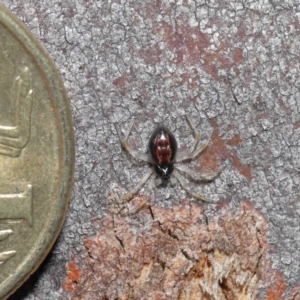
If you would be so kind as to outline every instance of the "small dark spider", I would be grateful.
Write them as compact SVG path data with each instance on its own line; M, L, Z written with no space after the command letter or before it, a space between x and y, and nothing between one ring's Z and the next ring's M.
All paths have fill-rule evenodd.
M161 179L163 185L167 185L170 179L172 173L179 183L185 191L196 199L213 203L217 202L206 198L201 195L191 191L188 187L184 177L179 172L184 173L196 181L210 181L219 175L222 169L216 172L197 173L186 167L177 165L177 163L193 159L208 147L208 141L202 144L197 148L198 143L200 139L200 135L196 132L195 128L189 118L186 115L186 120L193 132L194 138L194 142L190 150L188 150L177 153L177 143L174 136L170 130L163 126L157 127L153 132L150 137L148 146L150 155L137 153L131 148L128 142L128 138L132 129L134 123L133 122L127 134L124 139L119 128L116 123L115 126L123 148L126 149L131 156L137 159L154 165L154 170L152 169L145 175L135 187L121 198L126 201L130 201L138 191L146 182L155 171Z

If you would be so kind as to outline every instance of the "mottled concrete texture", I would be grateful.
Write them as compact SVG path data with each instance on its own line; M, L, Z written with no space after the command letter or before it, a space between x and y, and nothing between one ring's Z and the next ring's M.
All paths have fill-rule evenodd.
M178 1L149 0L141 1L72 1L4 0L4 4L16 14L31 30L51 55L62 77L72 105L76 137L77 157L74 191L62 233L47 260L23 287L9 300L78 299L98 299L93 293L98 293L99 299L299 299L300 273L300 204L299 200L300 178L300 105L300 5L298 1L285 0L231 1L216 0ZM208 198L219 200L218 206L193 200L180 186L155 189L151 195L143 188L135 201L147 197L150 207L132 216L123 217L115 214L114 201L116 193L124 193L135 185L150 167L130 157L122 151L113 123L117 122L125 134L131 122L136 121L129 142L138 151L145 154L149 135L158 123L163 122L174 132L180 148L184 149L192 143L192 133L185 121L184 114L189 116L204 140L211 138L208 149L194 161L186 164L195 171L215 171L222 166L227 166L216 180L203 184L190 183L189 187Z

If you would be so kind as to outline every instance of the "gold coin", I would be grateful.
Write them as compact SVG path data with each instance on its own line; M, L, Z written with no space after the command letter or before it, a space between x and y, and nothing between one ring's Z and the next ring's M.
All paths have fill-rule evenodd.
M32 35L19 20L6 9L0 5L0 135L0 299L5 299L18 287L23 283L42 261L51 248L61 228L70 195L74 165L74 149L73 130L69 104L62 82L50 58Z

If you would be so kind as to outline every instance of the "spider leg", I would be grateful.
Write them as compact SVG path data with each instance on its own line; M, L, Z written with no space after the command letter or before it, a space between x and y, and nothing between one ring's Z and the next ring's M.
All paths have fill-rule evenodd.
M121 199L126 201L126 202L130 201L133 197L138 191L145 183L150 177L153 173L155 171L151 169L148 173L147 172L141 180L140 180L136 186L124 195L121 198Z
M200 139L200 134L197 132L195 127L188 116L186 114L185 117L188 124L192 130L194 138L194 142L192 148L191 146L191 151L192 153L195 149Z
M143 201L139 203L132 208L125 212L122 212L123 208L118 212L123 216L133 215L137 213L146 207L149 207L148 200L145 196L143 200ZM150 178L153 173L153 170L152 170L146 174L134 189L133 189L121 198L124 200L128 202L130 201L133 196L146 181ZM149 181L148 188L149 191L153 190L155 184L153 179Z
M128 131L125 137L126 142L127 141L131 132L134 125L134 121L133 121L130 126Z
M200 134L197 132L195 127L187 115L186 117L187 123L188 123L193 132L194 140L194 142L192 146L188 150L178 153L176 158L176 162L181 162L187 160L191 160L193 159L206 149L208 145L211 138L211 135L209 138L206 142L203 143L197 148L200 138Z
M173 174L174 174L175 178L177 179L179 183L186 192L196 199L199 200L207 202L216 204L219 201L209 199L205 197L190 190L187 185L187 182L186 182L184 177L175 170Z
M125 212L121 212L121 211L119 212L121 216L126 216L133 215L137 213L143 209L143 208L148 207L149 207L147 199L144 199L144 200L129 210Z
M125 137L124 139L122 136L122 134L119 127L116 123L114 123L118 136L122 146L133 158L149 163L153 163L153 162L147 154L142 154L135 151L130 147L128 140L128 138L131 132L134 122L133 122L130 127L130 128Z
M222 168L216 172L210 172L202 173L198 173L192 170L187 167L183 166L175 166L176 169L186 174L191 177L194 181L210 181L214 179L223 171L224 167Z

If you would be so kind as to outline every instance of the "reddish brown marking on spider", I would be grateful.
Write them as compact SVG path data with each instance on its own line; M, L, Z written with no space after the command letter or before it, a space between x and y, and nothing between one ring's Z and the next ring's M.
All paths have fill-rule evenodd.
M151 157L155 163L155 169L156 173L160 176L165 184L168 180L174 169L173 165L175 156L177 151L177 143L175 138L173 134L166 128L162 126L155 129L151 136L149 140L149 150Z
M155 137L154 146L155 144L156 148L155 154L159 164L161 165L166 164L170 164L171 162L171 158L172 152L170 139L169 135L165 134L164 130Z

